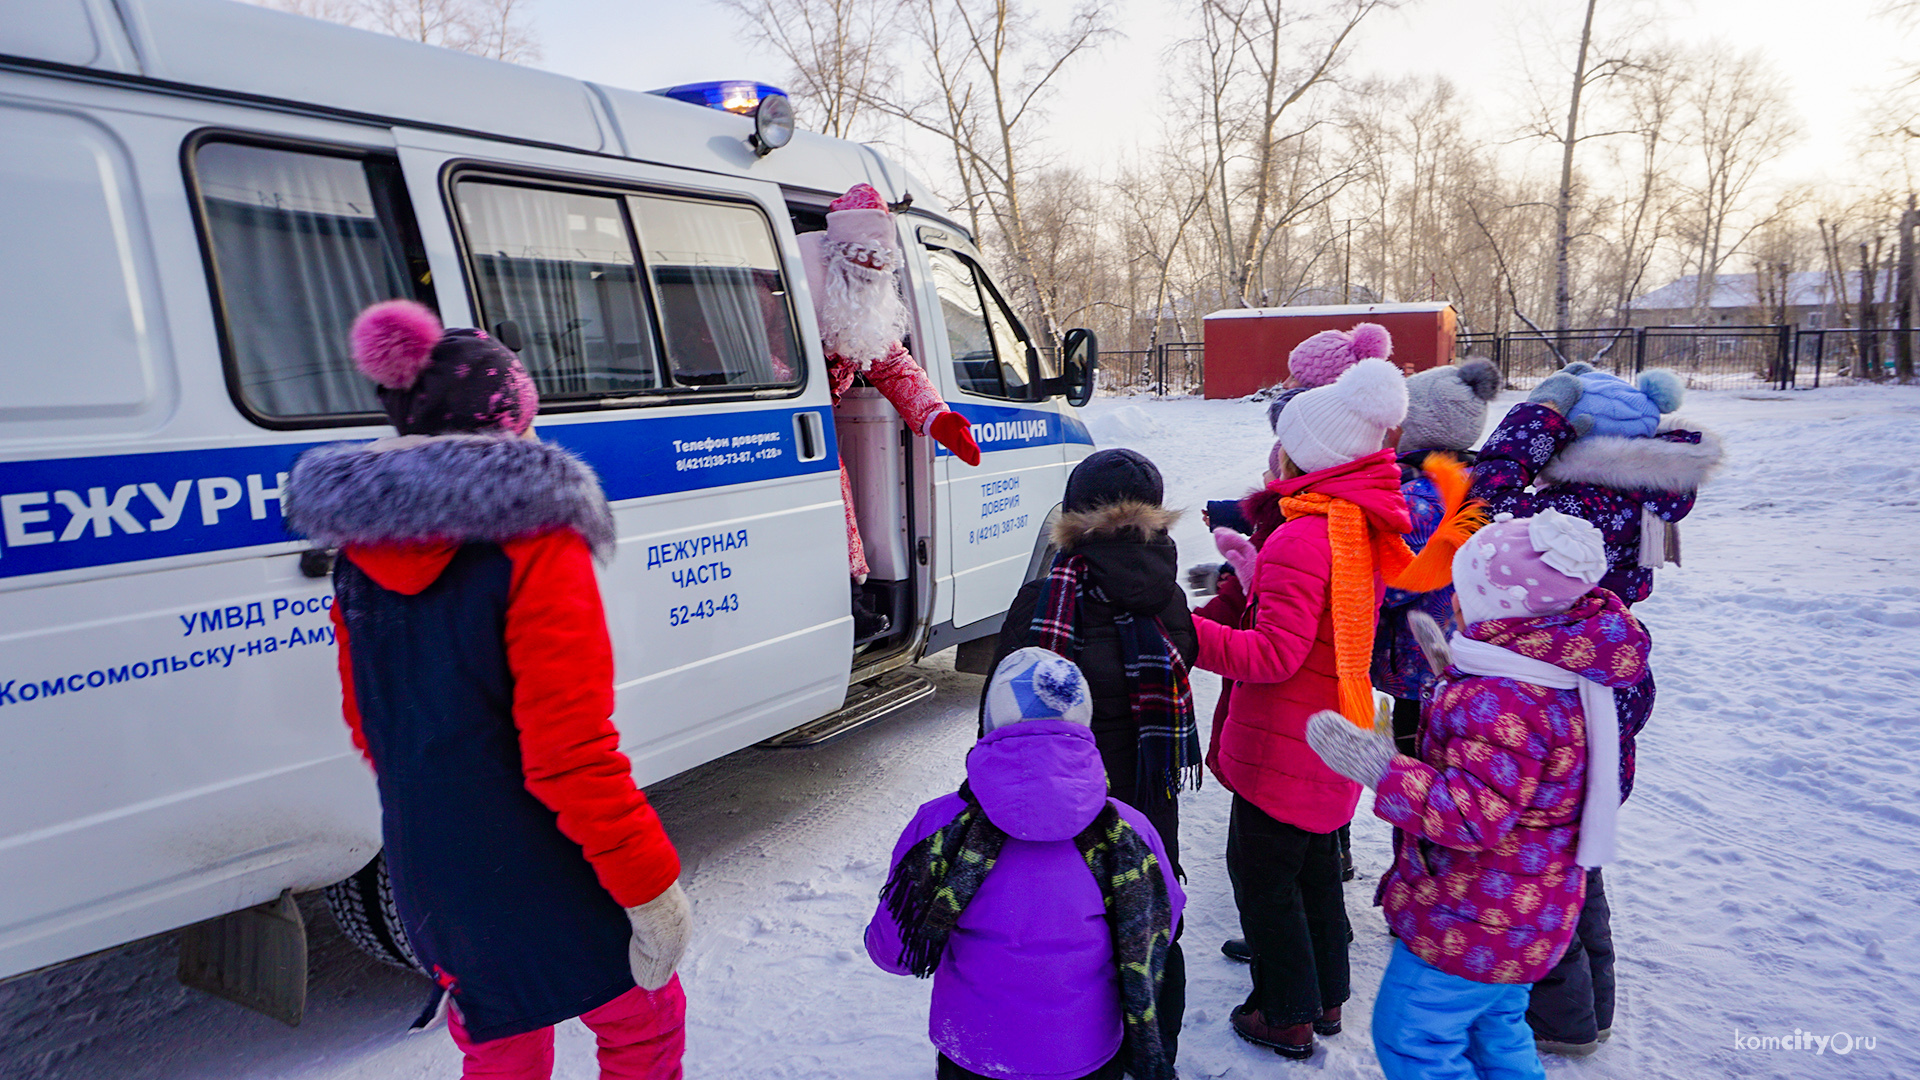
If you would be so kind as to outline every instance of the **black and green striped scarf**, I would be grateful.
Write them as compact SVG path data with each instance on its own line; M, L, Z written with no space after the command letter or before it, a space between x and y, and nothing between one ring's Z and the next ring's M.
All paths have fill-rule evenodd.
M1172 935L1171 903L1160 859L1110 802L1073 840L1102 891L1119 974L1125 1029L1124 1051L1128 1072L1139 1080L1171 1080L1175 1075L1161 1040L1157 1003ZM989 820L965 784L959 791L967 805L952 821L909 849L894 868L881 896L900 930L902 945L900 963L918 977L928 977L937 969L953 929L996 861L1007 835Z

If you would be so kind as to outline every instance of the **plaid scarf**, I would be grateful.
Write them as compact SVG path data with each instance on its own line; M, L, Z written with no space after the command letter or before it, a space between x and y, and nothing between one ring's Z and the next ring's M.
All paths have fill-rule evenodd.
M1156 617L1139 617L1113 606L1114 618L1119 633L1130 707L1138 729L1136 789L1142 797L1158 792L1171 800L1180 789L1201 787L1202 759L1187 666ZM1028 643L1077 661L1080 647L1076 629L1081 598L1088 590L1100 601L1112 604L1096 584L1087 581L1086 560L1081 556L1062 552L1041 582Z
M1161 1040L1157 1004L1172 936L1171 904L1163 869L1150 846L1107 801L1094 820L1073 839L1101 891L1118 971L1125 1028L1123 1050L1128 1072L1139 1080L1173 1080L1175 1073ZM887 910L901 930L901 963L920 978L936 971L956 923L992 868L1007 837L986 815L965 783L959 791L967 805L951 822L909 849L894 868L881 894Z

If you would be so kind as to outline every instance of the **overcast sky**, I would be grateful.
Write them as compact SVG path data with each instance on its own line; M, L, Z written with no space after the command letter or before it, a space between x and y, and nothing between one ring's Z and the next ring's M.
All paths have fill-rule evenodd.
M1866 104L1899 82L1920 55L1915 36L1874 13L1881 0L1602 0L1600 33L1625 21L1653 24L1669 38L1687 43L1721 38L1741 49L1762 49L1774 61L1800 114L1806 135L1770 177L1777 184L1844 179L1855 164ZM546 54L540 67L636 90L718 78L755 78L778 83L783 63L741 41L735 16L708 0L538 0L530 10ZM1521 111L1523 44L1547 20L1575 34L1584 5L1577 0L1411 0L1402 11L1386 13L1363 27L1350 70L1355 73L1444 74L1455 80L1484 119L1486 137L1504 136ZM1185 28L1171 0L1113 0L1114 20L1123 33L1071 70L1050 104L1050 134L1059 157L1098 171L1158 135L1156 100L1168 89L1165 49ZM1537 69L1551 72L1571 58L1540 56ZM1058 0L1036 0L1040 11L1058 7Z

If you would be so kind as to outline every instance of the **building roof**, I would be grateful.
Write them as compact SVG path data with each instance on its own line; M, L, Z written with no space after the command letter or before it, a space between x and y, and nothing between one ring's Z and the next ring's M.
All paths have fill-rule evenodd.
M1735 309L1761 306L1757 274L1716 274L1706 305L1708 309ZM1700 275L1686 275L1636 298L1633 303L1634 310L1692 310L1695 306ZM1833 303L1829 275L1823 271L1800 271L1787 274L1787 307L1816 307ZM1893 274L1878 275L1875 285L1879 301L1890 300L1893 290ZM1858 300L1861 273L1852 271L1844 275L1847 300Z
M1234 318L1260 318L1280 316L1363 316L1372 314L1437 312L1450 308L1452 304L1445 302L1422 302L1418 303L1397 303L1330 305L1226 309L1205 315L1206 320Z

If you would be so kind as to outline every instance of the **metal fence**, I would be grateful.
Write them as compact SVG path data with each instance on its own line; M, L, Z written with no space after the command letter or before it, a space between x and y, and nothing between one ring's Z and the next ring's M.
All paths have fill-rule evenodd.
M1455 361L1480 355L1497 363L1509 389L1528 389L1569 362L1582 361L1630 380L1649 367L1675 370L1692 389L1804 388L1911 378L1920 355L1920 328L1867 330L1857 328L1804 330L1789 326L1573 328L1565 332L1461 333L1455 339ZM1203 344L1198 342L1167 342L1145 350L1102 351L1096 389L1103 394L1183 395L1200 393L1204 380Z
M1198 393L1202 387L1204 372L1202 342L1166 342L1146 350L1102 351L1099 358L1098 391L1107 394L1185 395Z
M1903 347L1909 358L1904 373L1912 374L1911 356L1920 352L1920 330L1802 330L1789 326L1745 326L1699 327L1670 326L1637 328L1586 328L1557 332L1524 332L1504 334L1458 334L1455 359L1477 356L1491 358L1500 368L1509 388L1528 389L1567 363L1580 360L1628 379L1649 368L1667 368L1681 375L1691 389L1810 388L1842 382L1889 380L1900 376Z
M1796 335L1790 363L1791 386L1815 388L1824 385L1889 381L1913 376L1916 360L1920 358L1920 330L1839 328L1801 331Z

